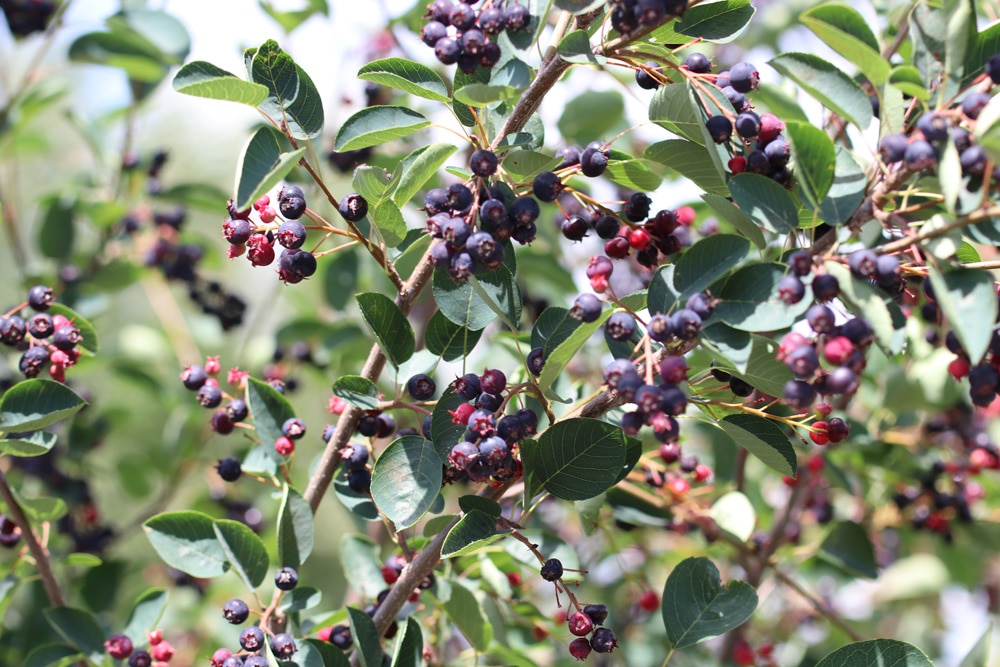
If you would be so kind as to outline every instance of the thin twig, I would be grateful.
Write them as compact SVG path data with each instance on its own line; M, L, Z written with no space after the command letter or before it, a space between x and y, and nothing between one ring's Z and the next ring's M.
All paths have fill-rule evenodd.
M56 606L65 606L65 600L61 587L52 570L48 552L37 539L26 516L15 497L6 475L0 469L0 496L6 505L8 515L21 531L21 535L34 559L36 567L50 602Z

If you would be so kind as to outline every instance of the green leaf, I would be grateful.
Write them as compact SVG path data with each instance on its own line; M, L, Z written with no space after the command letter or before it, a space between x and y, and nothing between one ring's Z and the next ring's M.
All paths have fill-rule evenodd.
M274 40L268 40L253 52L248 68L251 80L267 87L269 92L268 97L259 105L260 109L278 124L284 127L293 138L306 140L318 137L323 130L324 114L321 95L308 75Z
M885 294L877 290L865 281L854 277L845 265L835 262L829 261L824 264L826 272L836 277L840 287L840 298L851 306L852 310L856 315L864 317L872 327L877 341L882 348L893 354L900 352L905 344L905 336L903 332L905 321L899 314L899 309L894 304L890 306Z
M285 592L281 600L280 609L286 613L292 613L311 609L319 605L322 600L322 593L315 588L299 586L291 591Z
M783 475L795 477L797 468L797 458L789 438L781 427L772 420L754 415L740 413L726 416L718 424L736 443L758 458L770 467Z
M305 153L305 146L293 151L285 152L286 140L278 131L269 126L262 126L257 130L244 147L237 170L236 193L236 207L241 210L249 207L261 196L269 191L290 173Z
M531 334L531 348L540 347L547 351L551 351L564 341L577 329L581 326L582 322L569 316L569 309L559 306L550 306L544 310L535 322Z
M751 353L747 359L746 368L736 373L739 377L756 388L772 396L781 396L787 381L794 378L788 366L776 358L778 345L776 341L762 336L752 335Z
M282 426L286 420L295 417L294 411L286 397L276 389L264 381L251 377L247 384L247 402L257 430L257 436L264 447L273 450L273 444L278 438L283 437Z
M87 403L71 389L62 383L45 379L36 378L22 381L7 390L0 399L0 429L6 433L31 431L43 428L69 417L84 407Z
M80 345L83 349L92 354L96 354L100 348L97 331L92 323L74 310L62 303L54 303L49 306L48 313L53 316L58 315L62 315L72 322L80 332L82 338Z
M390 667L420 667L424 664L423 655L423 638L419 624L413 616L408 617L397 642Z
M724 495L714 502L710 511L710 516L720 529L742 542L746 542L753 533L756 523L756 514L752 504L745 494L737 491L733 491Z
M955 333L972 363L978 363L983 357L991 341L992 331L997 315L997 300L992 276L986 271L959 268L942 273L934 266L929 265L929 274L937 301L951 328Z
M963 77L967 54L971 46L975 44L977 36L976 17L976 8L972 0L956 0L945 4L946 13L945 70L950 81L948 88L950 94L957 93Z
M251 590L255 590L263 582L267 572L269 563L267 551L262 540L247 525L237 521L217 519L214 524L214 528L217 539L231 566Z
M836 149L836 158L833 182L819 208L820 217L828 224L837 225L846 223L858 208L863 200L868 181L866 172L848 150L839 145Z
M676 263L673 278L673 288L679 292L682 299L704 290L738 264L746 256L751 244L745 239L734 235L716 234L700 240L687 250Z
M72 252L75 238L75 230L74 219L77 209L77 200L59 197L51 197L45 204L45 212L37 232L37 244L40 251L45 257L61 261L66 261Z
M932 95L925 84L920 71L915 67L907 65L900 65L892 69L889 80L891 88L902 94L914 97L923 101L928 101ZM900 117L900 123L895 130L898 132L903 132L902 119Z
M871 665L898 667L933 667L933 662L921 651L917 647L905 642L889 639L876 639L852 643L834 651L818 662L815 667L856 667Z
M412 356L415 349L414 333L406 317L392 299L380 293L374 292L356 294L356 299L365 323L378 342L380 347L387 358L394 366L398 367Z
M166 590L159 588L151 588L140 594L133 605L128 620L121 633L132 638L145 637L149 631L156 628L166 608L168 595Z
M461 519L448 533L443 544L441 554L445 558L449 558L467 555L491 544L510 532L509 530L498 531L496 527L496 517L474 508L465 514Z
M837 523L820 545L818 556L842 569L852 576L874 579L878 576L878 566L876 561L874 547L865 529L859 524L848 521L843 521Z
M777 286L788 267L774 263L758 263L744 266L731 275L717 295L721 300L716 306L716 316L722 321L737 329L756 332L780 330L791 326L803 315L810 305L809 299L804 299L791 307L786 305L777 298Z
M493 635L491 623L484 613L481 605L475 594L460 581L454 580L452 584L451 597L443 605L447 614L469 642L478 651L485 651L489 645Z
M105 651L103 644L105 635L96 617L88 611L65 606L46 609L43 613L48 622L69 644L77 649L93 662L98 663L103 662Z
M624 102L621 94L616 91L599 91L589 90L566 102L557 124L559 130L566 141L583 145L597 137L601 137L608 133L620 120L624 110Z
M533 476L535 484L542 487L554 496L566 500L586 500L605 491L617 482L619 473L626 463L626 450L624 437L619 427L593 419L576 418L558 422L549 427L538 439L538 456L531 466L525 465L525 477Z
M431 436L437 452L440 458L446 459L453 446L462 440L466 429L466 425L454 423L448 411L454 411L464 400L455 393L453 387L449 386L444 392L434 408L432 415Z
M560 9L576 14L580 14L589 12L604 4L603 0L554 0L554 5Z
M649 120L659 125L665 129L700 145L705 145L705 139L702 130L702 118L690 95L686 85L678 84L671 84L659 87L654 93L649 108Z
M67 514L67 509L66 502L60 498L48 497L26 498L16 494L19 501L26 515L31 522L36 523L56 521Z
M709 348L721 354L724 359L720 365L724 367L727 360L732 366L740 375L746 371L752 348L753 341L751 335L746 332L734 329L721 322L715 322L705 327L702 331L701 337L703 341Z
M370 206L375 206L383 202L388 201L398 184L386 170L380 167L362 165L355 168L352 184L356 192L362 196Z
M871 122L873 114L870 101L859 85L844 73L841 69L817 56L804 53L783 53L768 61L770 65L796 83L815 99L861 129L866 129Z
M371 486L372 499L382 512L400 529L411 527L430 509L441 490L442 476L442 461L431 442L419 436L405 436L395 440L380 454L373 468Z
M361 110L355 113L342 124L335 139L334 150L341 152L379 145L408 135L431 124L422 114L405 107L395 106L373 106Z
M374 623L366 613L353 607L347 607L351 631L358 656L362 667L381 667L383 656L380 638L377 633Z
M515 181L527 183L541 172L551 170L560 164L563 159L530 150L518 150L509 152L502 162L502 167Z
M173 78L173 88L180 93L217 100L230 101L256 107L267 98L269 91L266 86L241 79L233 74L210 63L202 61L194 61L184 65Z
M499 518L502 513L502 508L500 504L492 499L472 494L459 497L459 506L462 511L468 513L477 510L486 514L494 518Z
M767 246L763 234L757 224L739 208L731 203L727 198L712 194L702 195L702 200L719 216L734 227L735 231L752 242L759 250Z
M378 390L375 384L366 378L355 375L348 375L337 378L332 388L332 393L353 406L366 410L375 410L379 405Z
M517 97L518 90L513 87L504 85L493 85L481 83L471 83L455 90L454 95L455 102L471 107L484 108L501 101L512 100Z
M675 32L694 38L698 38L717 43L727 43L738 37L747 27L756 10L748 0L718 0L714 2L701 3L689 8L675 24Z
M585 30L575 30L568 33L558 45L557 52L563 60L576 64L582 64L603 65L607 63L607 57L595 54L590 43L590 37Z
M788 121L785 126L789 137L795 162L795 174L802 192L807 200L813 208L819 208L826 197L834 181L837 154L833 141L826 132L816 126L798 121Z
M431 100L446 103L450 101L446 84L436 72L427 66L404 58L393 57L374 61L363 66L358 72L358 78L394 88Z
M650 282L647 297L647 306L650 312L656 314L668 314L680 300L680 296L673 284L673 277L676 266L671 264L659 267Z
M286 34L290 34L314 15L328 16L329 10L326 0L306 0L306 6L300 9L284 11L275 8L272 2L265 0L258 0L258 6L276 22L283 29Z
M628 189L643 191L651 191L657 189L662 184L662 177L650 170L644 160L630 159L628 160L610 160L603 176L614 183Z
M299 492L286 485L284 490L278 518L277 533L278 557L279 565L299 569L312 552L314 539L314 521L311 507Z
M662 597L661 610L669 646L675 650L692 646L708 638L720 635L744 623L757 607L758 597L753 587L743 581L732 581L726 586L722 587L719 571L709 559L690 557L678 564L667 578Z
M644 157L667 166L676 171L682 176L689 179L705 191L712 194L728 196L729 191L727 186L706 153L707 149L700 143L679 139L668 139L650 145L644 152Z
M166 76L168 69L164 54L146 38L126 28L120 28L116 30L85 33L74 40L69 48L68 54L71 61L105 65L123 70L131 80L142 83L156 84Z
M166 11L131 8L120 11L107 19L107 25L115 31L128 31L149 41L159 52L164 61L171 64L180 64L188 56L190 49L190 36L182 21Z
M458 148L455 144L436 143L416 149L402 160L397 170L401 172L395 192L392 199L395 204L401 207L412 199L417 193Z
M554 340L545 341L544 363L542 371L538 378L538 385L544 393L549 390L562 373L565 368L577 353L589 339L605 322L613 312L611 308L605 308L597 319L588 323L580 323L569 332L564 339L555 344ZM567 315L566 323L572 326L573 318Z
M386 201L371 208L369 216L387 246L392 248L397 247L402 243L406 235L406 223L399 208L391 201Z
M210 578L224 574L228 567L228 559L215 534L214 521L210 516L199 512L189 511L156 514L143 524L148 537L154 548L165 563L194 577Z
M0 438L0 452L15 456L26 457L40 456L49 452L58 440L55 434L43 431L37 431L13 437Z
M882 57L877 39L863 16L849 5L838 2L826 2L809 9L800 16L800 21L843 58L854 64L874 85L880 86L888 80L890 66L887 60Z
M797 230L799 222L798 210L788 191L772 179L758 174L743 173L730 178L728 185L733 198L742 211L756 222L761 227L775 233L789 233Z
M46 667L61 666L67 664L67 659L79 656L80 652L76 649L62 644L45 644L33 649L27 656L22 667Z
M441 357L446 361L455 361L464 357L476 346L482 334L482 330L473 331L451 321L440 311L436 311L429 321L424 334L424 341L427 348L432 353Z
M364 598L373 598L386 586L381 573L381 566L382 562L379 556L379 547L369 538L363 535L347 533L340 540L340 560L344 571L344 575L350 587Z
M497 318L497 310L501 310L515 324L520 318L521 298L519 289L510 270L505 265L495 270L484 272L475 277L477 281L455 282L444 269L435 269L433 280L433 291L435 300L441 312L451 321L474 331L483 329Z
M323 667L350 667L350 662L346 654L328 642L312 638L308 638L304 640L305 644L312 648L321 658Z
M1000 21L995 23L977 34L974 45L967 50L964 71L964 77L960 87L965 88L980 74L989 58L1000 51Z

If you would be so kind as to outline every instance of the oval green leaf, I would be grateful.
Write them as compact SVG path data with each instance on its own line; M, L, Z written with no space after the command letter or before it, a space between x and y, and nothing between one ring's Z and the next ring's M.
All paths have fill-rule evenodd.
M716 315L722 321L739 330L759 332L780 330L792 326L805 312L811 303L807 298L792 306L785 305L777 296L777 284L788 268L783 265L767 263L745 265L730 276L717 295L721 300L716 306Z
M298 569L310 554L313 548L314 536L314 520L311 507L299 492L286 485L284 491L278 518L277 535L279 566Z
M676 171L682 176L689 179L706 192L716 195L728 196L729 190L702 144L682 139L668 139L650 145L644 153L644 157L664 165Z
M250 377L247 384L247 402L257 430L257 435L264 448L273 452L273 445L276 440L283 436L282 425L288 419L295 417L291 404L283 394L266 382ZM280 461L280 457L275 453L275 460Z
M830 190L834 180L837 153L833 141L825 131L813 125L799 121L788 121L785 126L790 140L796 167L794 172L802 193L813 208L819 208Z
M510 532L509 530L499 532L496 527L496 517L474 508L467 513L448 533L443 544L441 555L446 558L467 555L491 544Z
M876 86L880 86L888 80L890 69L888 61L882 57L877 39L863 16L854 8L839 2L826 2L809 9L800 16L800 20L825 43L841 56L853 64Z
M66 606L46 609L43 613L49 624L72 646L81 652L93 663L100 663L104 660L105 648L103 644L105 635L96 617L88 611Z
M716 234L702 239L686 250L676 263L673 278L674 289L680 292L680 298L685 298L705 289L738 264L746 255L750 248L750 242L743 238L734 235Z
M381 453L373 468L371 486L372 499L380 510L400 529L414 525L433 504L441 489L442 477L442 462L431 442L419 436L405 436L394 441Z
M22 435L0 439L0 452L16 456L25 457L39 456L48 453L56 443L57 435L42 430Z
M336 151L341 152L374 146L403 137L431 124L422 114L405 107L395 106L374 106L359 111L346 120L338 131L334 146Z
M305 147L292 151L284 152L287 145L286 138L271 126L263 126L258 129L244 147L237 170L237 180L235 185L236 197L236 207L241 210L250 207L252 203L279 183L296 165L306 151Z
M875 639L866 641L852 643L840 648L829 654L817 663L815 667L859 667L871 665L890 665L894 667L933 667L933 663L925 654L912 644L892 639Z
M67 418L83 408L86 402L71 389L64 384L51 380L36 378L19 382L5 392L0 400L0 430L7 433L37 430Z
M867 128L873 117L871 102L858 84L845 74L840 68L815 55L803 53L785 53L777 56L769 61L770 65L802 87L806 92L825 106L834 111L863 130Z
M446 361L453 361L463 358L476 346L482 334L482 330L471 330L455 323L448 319L440 310L431 317L424 334L425 345L430 352L441 357Z
M371 617L363 611L352 607L347 608L351 633L354 639L354 644L361 667L381 667L383 659L383 650L381 646L381 641Z
M719 571L708 558L690 557L678 564L667 578L662 595L661 611L669 645L675 649L690 647L705 639L720 635L744 623L752 614L757 607L758 597L753 587L743 581L732 581L726 586L722 587Z
M772 179L758 174L744 173L732 177L728 184L731 195L740 209L761 227L775 233L789 233L797 229L799 223L798 210L787 190Z
M415 340L413 331L406 317L392 299L380 293L374 292L365 292L355 296L363 318L370 331L376 338L381 349L391 363L398 367L412 356L415 349Z
M872 541L864 527L851 521L843 521L837 523L820 545L818 556L840 568L852 576L873 579L878 577L878 566Z
M378 390L374 383L366 378L355 375L348 375L337 378L332 388L332 393L353 406L366 410L373 410L377 408L379 403Z
M259 48L247 53L253 57L248 66L248 71L252 80L267 87L269 94L258 107L277 124L285 128L293 138L306 140L318 137L323 130L324 114L321 95L309 76L274 40L268 40Z
M223 574L229 566L228 558L216 535L213 518L200 512L188 511L160 513L152 517L143 524L148 537L154 548L165 563L194 577L214 577Z
M156 628L166 608L168 595L166 590L159 588L151 588L140 594L134 603L127 622L121 633L131 637L145 637L149 631Z
M599 495L617 482L619 473L626 463L626 443L620 428L608 423L586 418L578 418L561 421L551 426L539 437L536 453L531 462L525 462L525 477L533 476L533 484L546 490L554 496L566 500L584 500Z
M363 66L358 72L358 78L394 88L428 99L446 103L450 101L446 84L435 71L423 64L397 57L393 57L374 61Z
M770 467L783 475L795 477L797 469L797 458L789 438L780 426L773 421L766 418L754 415L741 413L726 416L718 424L736 443L758 458Z
M255 107L259 105L267 98L269 91L266 86L256 83L243 80L231 73L205 61L193 61L183 66L176 74L172 83L175 90L184 94L212 99L235 102Z
M710 511L711 517L718 527L741 542L746 542L753 533L756 523L756 514L752 504L745 494L734 490L724 495L714 502Z
M261 538L245 524L237 521L217 519L214 524L215 534L231 566L251 590L255 590L264 580L267 573L269 561L266 548Z
M718 43L727 43L738 37L747 27L756 10L748 0L720 0L713 2L701 3L689 8L677 22L675 28L677 33Z

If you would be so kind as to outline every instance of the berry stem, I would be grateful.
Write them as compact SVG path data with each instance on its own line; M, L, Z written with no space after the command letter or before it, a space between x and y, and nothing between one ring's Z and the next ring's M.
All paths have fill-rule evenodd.
M17 500L4 472L0 469L0 497L6 505L8 516L17 525L26 544L35 561L35 564L47 595L51 603L55 606L65 606L65 601L61 587L53 572L48 552L38 540L23 510Z
M877 249L878 254L891 254L928 240L947 234L952 231L958 230L986 219L1000 215L1000 204L977 210L963 216L959 217L947 224L929 229L924 229L913 235L885 244Z

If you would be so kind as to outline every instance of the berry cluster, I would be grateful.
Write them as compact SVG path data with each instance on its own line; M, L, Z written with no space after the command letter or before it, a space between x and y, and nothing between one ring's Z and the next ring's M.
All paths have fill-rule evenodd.
M463 441L454 445L448 456L450 468L446 477L450 482L465 479L474 482L505 482L517 477L521 471L520 461L514 457L519 441L537 433L538 415L528 408L522 408L513 414L503 415L502 410L506 402L503 395L508 383L505 374L498 369L486 369L482 375L468 374L456 379L452 385L457 395L465 401L450 411L453 423L467 426ZM425 431L429 431L429 420L425 424Z
M249 408L245 400L228 394L221 387L218 378L222 371L217 357L207 357L204 365L188 365L181 371L180 378L186 389L196 392L198 403L203 407L215 410L211 422L212 429L223 436L231 433L238 424L246 420L249 415ZM218 466L220 475L227 481L235 481L241 474L229 459L223 459ZM227 375L227 381L237 392L242 391L247 375L237 369L231 369ZM225 406L221 406L224 399L227 401Z
M235 653L227 648L220 648L215 651L211 660L212 667L265 667L269 664L266 656L265 641L269 642L271 652L280 660L289 660L298 649L292 636L284 632L277 633L268 638L261 626L251 625L241 631L238 638L241 649ZM222 615L227 622L234 625L241 625L249 618L250 610L246 602L238 598L227 601L222 610ZM280 569L275 577L276 587L283 591L293 590L297 582L297 575L293 569L285 567Z
M979 473L980 467L996 469L1000 467L1000 461L996 446L991 444L973 449L966 463L936 461L928 472L920 477L918 484L904 486L893 497L893 502L915 530L926 530L939 535L949 543L952 539L952 523L956 521L967 524L973 521L971 505L984 497L985 493L981 485L969 478Z
M224 331L242 324L247 304L238 296L229 292L217 281L204 278L197 272L204 252L199 245L181 242L179 236L186 219L186 212L181 207L169 210L154 213L153 220L156 232L156 241L146 252L144 261L147 266L159 268L167 279L179 281L187 285L189 297L206 314L216 317ZM126 235L136 232L141 224L138 215L128 215L119 223Z
M0 342L22 353L18 365L20 372L27 378L36 378L46 369L54 380L65 382L66 369L75 365L82 353L78 347L83 341L83 335L73 321L60 313L52 314L47 312L55 302L55 296L51 287L36 285L27 292L27 300L0 317ZM22 312L29 307L34 314L28 315Z
M122 634L112 635L104 644L110 657L116 660L127 660L128 667L167 667L175 652L175 648L163 636L162 629L154 629L147 634L148 649L137 649L129 637Z
M643 28L648 29L656 26L671 18L683 15L688 6L688 0L612 0L610 20L613 28L623 34L628 34Z
M501 49L495 38L505 30L509 33L527 30L531 21L531 16L527 7L514 0L509 0L504 7L502 0L485 0L478 9L474 7L480 0L463 0L457 4L449 0L434 0L428 6L425 16L428 20L421 29L420 37L424 44L433 48L436 58L444 65L456 64L463 73L471 74L480 66L490 69L500 61Z
M24 37L36 32L44 32L52 16L58 7L58 3L54 0L0 0L0 9L3 13L12 34L17 37Z
M977 120L982 110L990 100L990 88L1000 83L1000 54L996 54L987 62L982 83L966 91L956 99L952 108L929 111L920 115L904 134L892 134L882 137L879 146L879 155L887 165L905 164L906 169L916 172L932 171L936 166L946 145L950 142L959 153L962 172L969 180L966 186L969 191L976 191L986 176L995 181L1000 180L1000 168L996 164L990 176L984 173L988 162L987 154L982 146L975 143L974 134Z

